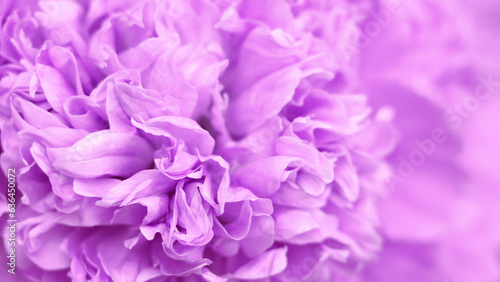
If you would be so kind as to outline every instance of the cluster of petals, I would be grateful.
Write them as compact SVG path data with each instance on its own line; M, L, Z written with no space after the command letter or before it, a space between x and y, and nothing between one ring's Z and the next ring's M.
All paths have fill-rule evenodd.
M329 28L334 28L345 38L355 37L357 16L363 8L340 1L335 3L279 1L80 1L3 1L2 27L0 99L2 149L1 162L3 168L17 168L20 197L17 211L19 272L28 279L48 281L160 281L182 277L198 280L219 281L236 279L321 280L343 275L373 257L381 245L374 206L389 172L381 160L392 146L373 137L391 129L386 119L374 117L354 77L353 66L342 57Z
M386 13L391 1L309 0L8 0L0 2L0 122L2 171L15 168L18 186L16 208L16 242L17 278L32 281L398 281L426 281L456 270L464 263L445 264L435 257L438 248L448 255L464 241L453 242L451 230L473 219L474 204L455 190L466 176L454 157L460 150L460 140L451 133L446 150L427 158L427 166L396 186L391 181L397 173L399 157L414 149L414 138L424 138L437 126L446 127L441 116L451 101L476 85L459 85L459 81L476 73L476 59L469 59L465 41L457 35L466 32L466 24L460 32L450 24L455 5L400 0L401 11ZM384 30L375 38L366 35L366 24L381 19L394 24L380 25ZM9 215L7 191L0 191L0 213L4 220ZM1 220L2 255L8 253L6 221ZM430 44L439 31L446 35ZM423 275L426 266L434 271ZM424 207L431 207L433 212L423 212ZM402 267L388 272L395 264Z

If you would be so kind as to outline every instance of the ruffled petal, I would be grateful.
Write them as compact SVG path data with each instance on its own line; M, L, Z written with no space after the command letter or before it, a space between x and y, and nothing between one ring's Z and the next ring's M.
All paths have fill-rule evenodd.
M70 176L77 178L91 178L109 175L114 176L129 177L138 171L148 168L151 164L152 156L153 152L151 146L143 139L135 135L120 133L113 133L104 131L89 134L69 148L57 153L53 156L54 160L54 167L60 171Z

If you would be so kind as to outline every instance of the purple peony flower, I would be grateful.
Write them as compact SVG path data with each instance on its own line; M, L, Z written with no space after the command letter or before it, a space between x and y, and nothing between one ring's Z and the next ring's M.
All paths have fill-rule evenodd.
M442 4L380 1L193 0L99 1L52 0L0 2L1 37L0 42L0 115L2 183L14 183L16 190L3 189L0 195L2 254L8 259L6 268L0 275L2 281L438 281L455 277L475 277L482 281L498 277L493 256L498 240L492 236L478 253L457 246L482 236L473 229L486 227L488 220L479 220L479 197L467 197L458 186L465 182L467 167L459 159L465 136L446 134L448 106L476 86L470 77L478 72L480 60L466 56L475 47L464 42L468 31L452 27L452 15ZM413 158L416 138L418 148L429 151L425 166L414 165L408 175L401 175L401 156ZM485 267L462 267L471 252L475 258L487 253ZM429 147L428 135L447 142L445 148ZM454 11L465 14L458 6L446 1ZM428 45L441 32L447 35Z

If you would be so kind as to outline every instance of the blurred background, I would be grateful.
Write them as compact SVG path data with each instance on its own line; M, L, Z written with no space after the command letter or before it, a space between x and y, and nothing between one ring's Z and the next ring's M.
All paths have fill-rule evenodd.
M379 1L362 27L369 40L366 48L359 48L359 72L373 105L381 110L389 106L394 111L390 114L399 133L399 143L389 158L396 176L393 180L393 194L381 202L381 226L388 241L381 257L365 271L365 281L440 281L445 282L500 281L500 67L500 1L403 1L395 13L390 13L391 1ZM374 20L385 26L375 33Z

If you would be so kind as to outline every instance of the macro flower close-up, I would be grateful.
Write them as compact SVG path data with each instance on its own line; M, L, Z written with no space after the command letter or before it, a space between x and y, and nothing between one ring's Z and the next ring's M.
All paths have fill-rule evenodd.
M497 125L500 115L500 4L492 0L441 1L421 0L0 0L0 229L2 265L0 281L103 281L165 281L486 282L500 282L500 129Z

